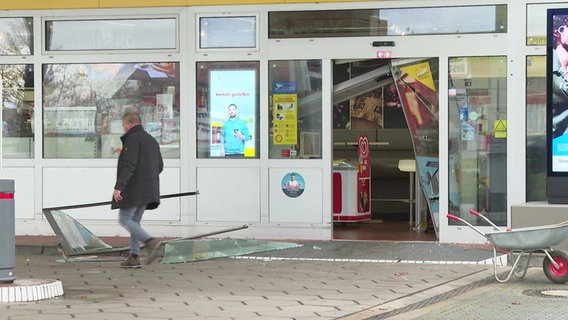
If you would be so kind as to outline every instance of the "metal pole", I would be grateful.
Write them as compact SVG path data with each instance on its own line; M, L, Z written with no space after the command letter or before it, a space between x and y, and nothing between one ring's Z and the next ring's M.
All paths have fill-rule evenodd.
M409 213L410 219L409 224L410 228L414 228L414 215L413 211L414 205L414 187L415 189L414 182L414 172L410 172L409 175L409 187L410 185L409 192Z
M98 202L85 204L75 205L62 206L58 207L43 208L43 210L60 210L73 209L91 207L95 206L110 205L112 201L107 201L103 202ZM199 190L194 192L188 192L175 194L161 195L160 198L162 199L185 196L195 195L199 194Z

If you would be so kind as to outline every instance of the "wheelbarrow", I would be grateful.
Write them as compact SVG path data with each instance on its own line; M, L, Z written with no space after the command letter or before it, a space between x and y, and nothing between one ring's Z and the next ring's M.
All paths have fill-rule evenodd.
M564 283L568 282L568 252L561 250L553 250L552 247L559 244L567 238L568 234L568 220L557 224L504 230L495 225L492 221L477 211L470 210L470 213L483 219L493 227L494 232L485 233L467 221L454 215L448 214L447 217L451 220L458 221L468 226L488 240L492 246L494 255L493 259L494 273L496 280L500 282L506 282L514 275L519 278L524 278L528 269L533 253L537 253L541 252L545 254L543 262L543 270L547 278L554 283ZM499 276L497 270L497 250L503 250L508 251L511 255L513 262L511 270L504 275ZM522 257L528 255L526 261L520 263Z

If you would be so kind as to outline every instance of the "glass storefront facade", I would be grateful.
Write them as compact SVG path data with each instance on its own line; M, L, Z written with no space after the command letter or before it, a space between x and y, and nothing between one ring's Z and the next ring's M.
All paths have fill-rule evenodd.
M450 136L448 152L450 169L449 198L449 208L451 213L467 220L474 225L481 223L475 216L468 213L472 209L484 214L497 225L507 226L507 187L506 183L507 169L507 80L507 60L503 55L494 57L457 57L449 59L449 120Z
M494 33L507 33L507 5L488 5L486 6L457 6L406 8L390 8L350 10L302 11L269 12L269 38L274 39L299 38L357 37L372 36L397 36L420 35L449 34ZM476 18L470 19L462 19L467 16Z
M117 158L121 148L120 137L123 133L121 115L128 109L133 109L139 112L142 118L144 129L158 140L164 158L179 158L180 125L179 120L180 109L179 90L179 64L171 62L146 62L142 63L98 64L43 64L43 158Z
M269 61L269 100L268 104L269 112L269 126L270 130L269 143L269 158L274 159L321 159L322 153L322 89L321 60L300 60L296 61Z
M0 79L2 79L2 97L3 101L2 116L3 157L8 158L34 158L34 104L33 97L34 93L33 74L33 65L27 65L17 64L9 65L0 65Z
M527 86L526 91L526 128L527 132L526 143L526 201L546 201L546 140L546 56L526 56L526 62L527 78L526 82Z
M206 62L197 64L197 75L196 79L197 87L196 115L197 123L197 158L259 158L259 79L258 75L259 69L259 62L240 62Z
M0 17L0 35L1 33L0 42L0 56L12 56L21 55L26 56L34 54L33 45L34 41L33 26L33 19L30 17L21 17L9 18Z
M545 25L542 20L547 8L565 6L559 2L533 4L511 1L505 3L476 5L463 1L449 6L439 1L430 1L420 8L409 7L404 2L384 4L352 2L352 8L326 3L324 9L312 4L273 6L232 5L222 12L214 7L188 7L98 10L15 11L0 19L0 75L2 82L3 156L5 169L40 186L26 191L33 201L32 216L41 220L41 206L63 200L41 194L59 183L51 180L71 167L79 171L100 170L100 177L112 177L121 135L120 117L124 110L134 108L142 114L145 128L159 143L169 171L164 175L175 192L199 188L203 194L222 194L242 211L252 208L251 221L271 228L271 211L284 209L270 204L281 194L272 194L271 187L293 172L303 175L312 192L324 195L322 200L304 205L321 213L321 219L310 218L323 239L330 236L331 184L334 127L352 131L350 114L339 107L355 95L337 102L332 70L344 66L350 80L360 76L351 61L378 60L391 72L388 76L392 84L409 60L428 61L434 81L434 96L427 99L427 109L435 99L437 111L431 115L438 127L415 135L414 156L420 157L416 148L436 144L436 153L429 146L423 155L440 165L435 171L438 190L428 196L437 202L441 228L448 228L443 215L447 212L469 219L468 209L482 211L502 227L511 223L509 206L513 203L547 200L543 192L545 133ZM178 202L172 224L199 225L199 216L195 211L203 206L203 197L187 202ZM385 114L388 88L397 89L399 97L405 85L392 86L378 77L367 79L381 88L371 112ZM228 196L219 185L221 181L244 179L245 186L258 185L258 194L243 196L244 191ZM229 207L219 207L227 215L209 216L207 223L237 221ZM526 161L512 165L513 145L521 145ZM299 229L305 228L302 218L276 214ZM81 201L98 201L107 197L103 191L94 191L95 199L87 197ZM520 33L526 41L521 44L508 39ZM406 113L407 126L414 105L409 104ZM238 114L242 127L232 121L232 112ZM520 170L527 172L522 179L510 175ZM523 137L511 137L511 132L524 132ZM511 19L511 10L524 13ZM413 77L420 80L422 75L418 69ZM238 201L256 201L253 206ZM511 82L515 82L515 93L511 93ZM411 92L423 101L421 93ZM383 130L393 124L383 123Z
M177 18L149 18L125 19L113 19L65 20L45 20L45 43L44 50L49 51L78 51L101 50L150 50L177 49Z
M2 105L2 145L4 158L34 158L34 153L34 123L33 119L34 107L34 76L33 65L25 64L0 64L0 85L2 89L0 94ZM33 19L29 17L0 18L0 57L23 56L29 56L33 54Z

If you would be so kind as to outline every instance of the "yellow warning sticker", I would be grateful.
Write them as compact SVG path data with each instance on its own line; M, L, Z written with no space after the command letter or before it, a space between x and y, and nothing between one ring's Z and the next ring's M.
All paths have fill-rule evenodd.
M497 138L506 138L507 136L507 121L505 120L495 120L494 123L494 137Z

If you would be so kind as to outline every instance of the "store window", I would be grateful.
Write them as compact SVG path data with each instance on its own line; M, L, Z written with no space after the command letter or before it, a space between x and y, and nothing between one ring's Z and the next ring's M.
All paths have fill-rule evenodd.
M449 59L449 176L449 205L450 213L457 215L475 225L484 225L484 222L469 213L470 209L481 212L499 226L507 226L507 167L506 163L507 131L507 61L505 56L496 56L492 57L455 57Z
M273 39L292 38L351 37L378 36L398 36L444 34L495 33L507 33L507 5L483 5L481 6L462 6L378 9L327 10L317 11L281 11L269 12L269 38Z
M197 85L196 117L197 121L197 158L258 158L260 141L258 136L259 116L259 61L234 61L232 62L203 62L197 63L197 73L196 77Z
M527 32L526 39L526 44L529 46L545 46L547 41L546 42L547 29L546 25L547 21L547 9L558 8L564 8L568 6L564 3L546 3L544 4L527 4L527 15L526 28Z
M33 18L0 18L0 55L10 56L13 55L29 55L33 54Z
M204 49L241 48L256 48L257 40L257 32L256 16L234 16L230 17L199 17L199 48Z
M281 61L269 61L269 106L270 136L269 140L270 158L275 159L308 159L312 158L321 159L322 155L322 85L321 60L283 60Z
M50 20L45 22L45 50L50 51L70 51L93 50L143 50L176 49L177 45L176 18L144 18L139 19L63 20Z
M547 174L546 159L546 85L546 56L528 56L526 62L526 69L527 77L526 84L527 88L526 97L526 130L527 134L526 141L526 201L546 201L546 178Z
M34 94L33 69L33 65L0 65L0 83L1 93L0 97L2 105L2 158L32 158L34 155L34 125L33 121L34 117L34 104L33 100Z
M163 158L179 158L180 123L179 74L179 63L171 62L154 62L148 63L78 64L47 64L43 66L43 133L44 137L43 156L47 158L116 158L122 145L119 137L124 133L121 122L122 115L126 109L134 109L141 113L144 129L157 139L160 145Z

